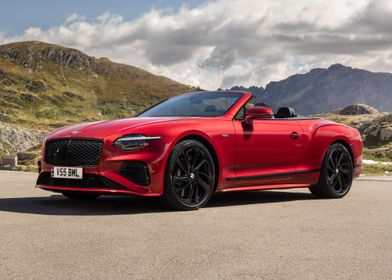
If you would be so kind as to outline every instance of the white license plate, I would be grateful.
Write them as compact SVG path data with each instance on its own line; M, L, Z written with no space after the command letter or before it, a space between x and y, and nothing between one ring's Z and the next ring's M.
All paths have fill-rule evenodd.
M83 177L83 168L69 167L52 167L51 177L53 178L57 178L76 179L82 179Z

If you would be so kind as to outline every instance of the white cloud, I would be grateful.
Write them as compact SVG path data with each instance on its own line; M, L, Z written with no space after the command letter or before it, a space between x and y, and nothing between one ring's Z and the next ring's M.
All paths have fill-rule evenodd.
M66 18L66 23L68 23L76 21L80 21L85 20L85 16L81 15L77 13L73 13Z
M0 32L0 44L2 44L5 40L5 35L1 30Z
M132 21L125 20L122 16L108 12L91 21L76 13L69 16L62 26L55 26L46 30L35 27L28 28L23 34L10 38L3 38L0 32L0 41L31 40L40 40L78 48L91 55L108 57L112 60L141 67L160 75L164 75L181 82L209 89L220 87L229 87L236 84L249 85L263 85L271 80L278 80L297 72L303 72L315 67L327 67L333 63L340 62L356 67L362 67L377 71L390 71L392 67L392 30L389 25L392 14L392 3L387 0L296 0L235 0L231 1L217 0L192 9L184 6L175 12L152 10Z

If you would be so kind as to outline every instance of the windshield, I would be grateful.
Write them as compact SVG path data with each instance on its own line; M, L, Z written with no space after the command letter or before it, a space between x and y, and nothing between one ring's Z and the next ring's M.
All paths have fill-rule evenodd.
M198 117L212 117L224 115L243 95L242 93L228 92L197 92L178 96L167 100L154 106L137 116L140 117L156 117L175 116Z

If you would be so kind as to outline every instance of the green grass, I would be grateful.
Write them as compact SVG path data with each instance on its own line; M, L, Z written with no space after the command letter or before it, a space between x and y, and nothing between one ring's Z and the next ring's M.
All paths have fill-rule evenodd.
M392 162L392 143L391 143L386 144L386 145L374 148L365 148L363 153L363 157L366 159L378 161L388 162Z
M0 138L0 147L3 147L1 148L0 149L0 156L3 155L8 154L12 154L13 152L12 148L8 143L3 141Z
M392 176L392 165L374 164L370 164L372 165L365 165L364 167L363 174L368 175L387 175Z

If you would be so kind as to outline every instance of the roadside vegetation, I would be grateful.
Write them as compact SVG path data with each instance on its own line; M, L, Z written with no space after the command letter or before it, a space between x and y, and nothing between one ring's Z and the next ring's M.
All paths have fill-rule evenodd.
M373 175L392 175L392 113L379 112L375 109L366 105L357 105L348 105L345 109L337 110L329 114L317 115L320 117L338 122L358 129L362 136L364 147L363 159L375 161L375 163L370 163L364 164L364 174ZM342 114L342 112L350 112L351 109L351 113L347 114ZM354 111L360 111L359 115Z

